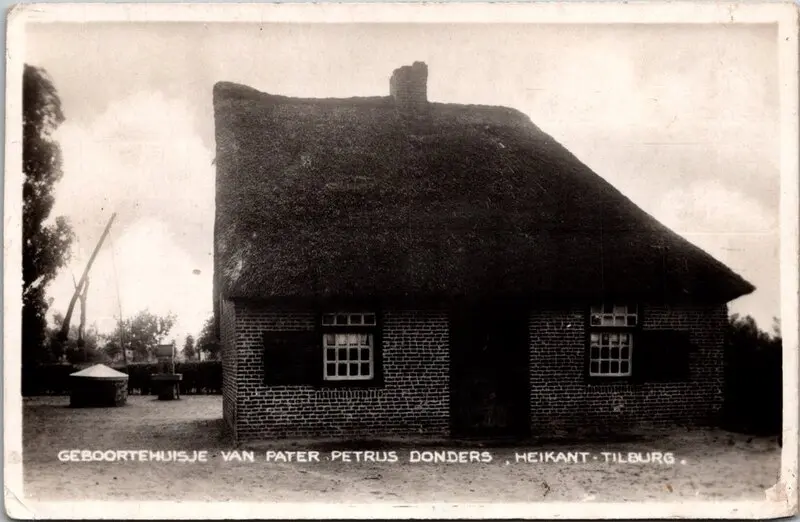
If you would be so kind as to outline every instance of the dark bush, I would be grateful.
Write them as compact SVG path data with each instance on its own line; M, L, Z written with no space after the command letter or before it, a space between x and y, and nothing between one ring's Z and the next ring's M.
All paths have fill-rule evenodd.
M759 329L753 319L748 316L743 318L736 315L731 317L726 339L725 354L725 393L723 413L723 424L725 428L734 431L755 434L776 434L780 432L782 424L782 340L776 325L775 332L771 335Z

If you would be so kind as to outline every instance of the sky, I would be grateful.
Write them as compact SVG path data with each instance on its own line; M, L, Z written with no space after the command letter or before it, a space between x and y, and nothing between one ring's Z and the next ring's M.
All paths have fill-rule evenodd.
M387 96L392 69L419 60L429 65L428 94L430 101L510 106L520 110L643 209L727 265L757 287L754 293L730 303L731 312L751 315L767 330L779 313L779 149L777 31L773 25L489 25L109 23L69 24L29 24L25 62L46 69L59 93L66 120L56 133L64 156L64 177L57 187L53 215L68 216L78 237L71 262L48 288L52 312L66 310L74 285L112 212L118 216L92 270L86 321L104 333L113 329L120 315L127 318L142 309L179 316L171 337L181 344L188 333L196 336L212 311L214 189L212 87L218 81L239 82L269 93L307 97Z

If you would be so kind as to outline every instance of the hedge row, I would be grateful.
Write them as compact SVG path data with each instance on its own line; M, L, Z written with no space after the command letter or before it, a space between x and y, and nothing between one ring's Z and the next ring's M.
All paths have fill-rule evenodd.
M729 353L726 367L725 398L723 413L723 427L728 430L754 434L776 434L780 432L782 424L782 353L779 348L770 350L745 350Z
M199 362L176 362L176 373L180 373L183 377L180 383L181 394L221 394L222 382L222 369L220 361L205 361ZM65 395L70 393L70 386L69 375L81 369L77 366L69 364L50 364L37 367L33 372L31 380L34 384L28 395ZM150 376L158 371L158 365L154 363L131 363L126 366L113 366L116 370L129 374L128 389L130 394L150 395L155 393L151 388Z

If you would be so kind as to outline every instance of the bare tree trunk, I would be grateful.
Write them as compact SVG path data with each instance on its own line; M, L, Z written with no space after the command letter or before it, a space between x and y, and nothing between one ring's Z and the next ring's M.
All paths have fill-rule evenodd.
M86 316L86 306L89 284L89 278L87 277L85 281L81 292L79 296L80 304L80 310L81 316L78 331L78 340L79 346L85 346L85 342L84 338L85 334Z
M79 295L80 290L84 284L88 276L89 271L111 227L116 216L116 212L112 215L91 255L80 280L76 286L76 290L72 297L66 312L64 320L59 336L62 341L66 341L68 337L70 323L74 307Z

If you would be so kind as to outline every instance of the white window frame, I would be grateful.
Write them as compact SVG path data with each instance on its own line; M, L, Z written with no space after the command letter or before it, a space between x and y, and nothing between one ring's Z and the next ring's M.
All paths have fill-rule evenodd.
M324 381L367 381L375 378L375 330L377 326L377 318L374 312L337 312L335 313L323 313L321 318L323 361L322 369ZM357 365L357 375L349 375L353 364ZM344 364L346 375L342 375L338 373L341 364ZM368 365L368 374L361 373L363 363ZM351 358L351 350L356 350L357 358ZM329 373L328 365L333 365L334 373ZM345 360L340 359L342 349L346 355ZM367 355L364 359L365 350Z
M632 304L604 303L590 307L588 346L588 375L593 378L620 377L631 377L633 368L633 353L635 341L635 332L638 328L640 316L638 306ZM608 371L602 372L603 362L608 362ZM616 363L617 371L611 371L612 363ZM626 347L628 351L627 357L623 357L622 353ZM623 363L627 364L627 371L622 371ZM616 357L611 356L615 348L618 352ZM597 371L592 371L593 363L596 363ZM608 356L603 357L604 348ZM592 356L595 349L598 355Z

